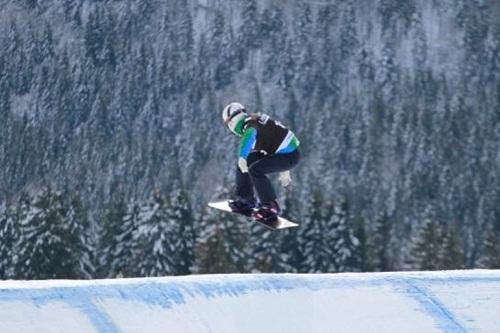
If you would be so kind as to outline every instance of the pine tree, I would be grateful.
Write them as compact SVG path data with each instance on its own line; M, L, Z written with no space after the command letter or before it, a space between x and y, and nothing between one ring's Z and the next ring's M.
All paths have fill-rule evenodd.
M204 274L207 273L245 273L247 264L248 257L246 243L248 231L243 229L243 222L235 217L229 216L223 212L216 212L212 209L206 208L202 215L202 219L200 227L202 231L197 243L197 255L196 272Z
M371 250L372 254L371 263L374 269L378 271L389 271L393 269L392 262L390 245L392 242L392 226L387 215L387 213L383 212L378 215L375 221L374 226L373 234L371 238Z
M441 263L439 269L449 270L456 269L465 269L465 252L463 249L461 240L456 226L449 224L446 228L443 234L442 247L441 251L440 258Z
M97 276L101 278L114 277L120 273L122 265L119 264L116 260L115 255L118 251L118 248L122 246L130 246L130 244L122 244L118 241L117 236L119 233L126 214L127 214L127 203L123 193L115 193L104 214L99 230L99 237L97 249L98 256L97 261L98 263Z
M95 251L95 245L91 226L86 207L84 206L78 193L68 194L69 198L69 204L68 211L65 223L65 227L67 231L65 234L65 240L71 249L71 260L78 263L78 278L90 278L94 277L95 267L96 264L94 255Z
M358 239L359 243L357 250L357 261L354 266L361 272L368 272L374 270L370 255L371 255L371 247L368 241L368 234L367 227L365 219L361 217L357 217L354 221L353 226L353 236Z
M277 232L270 230L259 224L250 222L249 247L248 251L249 255L247 266L248 267L247 271L253 272L274 273L283 272L285 263L284 262L288 256L282 249L283 239L286 235L287 231L281 232Z
M259 22L258 15L258 8L256 0L245 0L243 6L241 13L241 26L239 31L243 49L247 49L249 50L258 46L258 38L257 34L259 30L258 27Z
M238 44L240 45L238 54L239 64L238 68L240 69L246 64L249 57L249 52L258 48L261 42L258 35L259 29L258 30L259 23L258 8L256 0L244 0L243 7L240 13L241 24L238 33Z
M356 265L359 261L358 255L359 255L358 249L359 241L353 234L353 229L350 222L351 218L348 201L342 200L339 204L334 207L334 211L331 220L330 226L332 229L332 233L330 241L334 252L333 260L334 260L333 266L337 272L353 271L359 269Z
M62 3L62 7L64 12L65 18L66 21L69 22L80 16L77 14L80 7L81 1L79 0L63 0Z
M481 248L479 257L477 261L477 268L494 269L500 269L500 233L498 229L492 224L488 224L484 232L485 235L483 237L484 240Z
M169 31L169 47L170 59L174 73L174 86L172 87L175 93L184 93L190 88L190 84L193 79L194 57L194 41L193 18L187 0L175 0L173 8L177 14L176 20L172 22Z
M280 54L278 62L280 69L278 82L283 91L290 94L294 92L291 89L294 82L296 71L296 64L293 57L293 49L292 42L289 37L285 41L284 50ZM286 111L290 112L291 102L292 96L289 101L289 109ZM290 126L295 129L293 121Z
M96 6L89 14L88 19L85 28L84 37L84 41L86 56L92 59L94 65L100 65L100 54L104 44L105 33L104 28L102 22L103 20L102 15L101 6Z
M322 192L317 191L311 192L307 205L307 216L304 216L302 227L297 232L298 244L294 259L297 271L301 273L313 272L317 272L316 256L316 248L322 248L319 242L323 237L321 224L322 222L322 218L320 214L320 210L323 203L321 193Z
M169 214L170 208L168 199L157 191L152 199L147 202L141 208L137 229L133 236L133 256L132 260L134 269L134 275L143 277L171 275L177 273L176 266L178 266L176 259L178 256L175 251L179 247L180 241L178 237L178 221L172 220Z
M13 206L8 206L5 202L0 205L0 279L8 279L14 277L14 266L16 258L15 247L14 247L19 238L18 224L16 220L16 212Z
M287 32L284 28L284 22L283 11L281 7L277 5L271 5L271 7L264 10L261 19L260 18L259 33L263 41L263 50L267 55L262 68L264 79L269 80L275 77L280 69L282 63L281 60L286 58L285 54L286 50L286 42L288 38Z
M128 201L126 213L123 215L123 219L119 221L118 231L113 237L115 245L111 254L110 268L108 272L108 277L114 277L118 276L127 277L132 277L137 276L134 258L134 235L140 223L143 214L146 207L142 206L140 201L136 200Z
M441 268L439 262L442 245L442 232L440 227L431 217L427 217L419 228L416 235L412 241L411 253L411 257L409 260L411 269L416 270L437 270Z
M196 273L245 273L248 261L248 246L247 246L249 230L247 221L243 218L207 207L203 210L199 224L200 235L197 239L196 252ZM215 198L227 199L230 192L224 185L216 191Z
M80 255L86 252L81 250L83 246L79 233L81 229L75 226L76 221L68 221L71 209L69 203L65 202L63 193L53 190L50 186L46 186L35 196L32 202L27 201L22 206L20 225L21 236L16 245L18 256L16 267L16 277L24 279L41 279L90 277L90 272L87 268L81 269ZM83 267L88 266L83 263Z
M334 233L332 225L328 223L332 221L331 216L333 208L332 204L325 200L322 193L316 184L307 203L307 212L303 219L303 225L298 232L300 253L299 258L303 258L303 260L298 268L299 272L307 272L314 273L335 271L334 262L336 255L334 248L335 245L332 237Z
M230 27L223 33L219 48L217 51L219 54L215 71L213 79L215 80L215 88L220 89L231 84L233 81L233 76L236 69L237 63L236 65L237 60L235 52L234 42L234 38L232 28Z
M51 26L49 24L45 24L45 26L42 32L42 35L40 39L39 51L42 59L47 60L54 57L55 55L55 48L53 34Z
M297 86L305 96L310 95L314 88L315 84L314 78L316 74L314 51L313 32L313 22L311 6L306 2L300 1L296 8L297 12L295 16L299 19L294 20L294 36L292 39L294 62L296 63L296 67L301 69L295 75Z
M11 111L11 97L10 86L6 72L7 61L0 53L0 110L3 110L0 114L0 121L6 125L10 123L9 118ZM0 147L2 146L1 144L7 142L7 129L0 132ZM2 161L6 158L4 156L0 158L0 161Z
M176 232L169 235L173 244L178 244L171 249L173 255L175 255L175 274L190 274L194 261L194 251L196 235L193 223L194 219L189 200L186 192L180 183L178 186L173 188L170 192L170 211L168 215L170 222L176 226Z
M300 228L293 228L285 231L281 244L281 252L280 261L278 265L279 271L288 272L297 272L305 259L301 250L299 236L300 235L299 231L303 226L298 227ZM296 192L292 186L292 190L288 186L282 206L282 215L292 221L301 221L300 206Z
M359 47L359 44L356 27L356 13L353 1L351 1L346 4L346 6L343 11L340 25L341 29L340 34L340 47L339 45L340 58L344 60L349 60Z
M154 1L150 0L139 0L137 6L139 10L140 16L144 19L146 23L149 22L155 10L155 6Z

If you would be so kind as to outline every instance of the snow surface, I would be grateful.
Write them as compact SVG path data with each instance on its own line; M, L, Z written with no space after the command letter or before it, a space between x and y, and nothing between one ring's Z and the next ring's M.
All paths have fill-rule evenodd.
M0 332L235 332L490 332L500 332L500 271L475 270L473 271L325 274L309 275L294 274L206 275L179 277L78 281L0 281Z

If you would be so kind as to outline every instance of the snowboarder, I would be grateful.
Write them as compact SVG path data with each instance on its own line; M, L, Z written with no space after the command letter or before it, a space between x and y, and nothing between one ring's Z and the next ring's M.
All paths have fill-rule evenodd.
M236 135L242 137L239 147L239 153L236 171L236 198L228 203L233 211L247 215L253 215L258 221L275 221L280 213L280 208L274 188L267 175L271 173L281 172L279 178L282 185L287 186L291 181L289 170L296 166L300 158L299 142L294 133L277 121L264 114L259 113L255 114L249 114L241 103L231 103L223 109L222 116L225 125ZM254 187L259 200L257 203L254 195Z

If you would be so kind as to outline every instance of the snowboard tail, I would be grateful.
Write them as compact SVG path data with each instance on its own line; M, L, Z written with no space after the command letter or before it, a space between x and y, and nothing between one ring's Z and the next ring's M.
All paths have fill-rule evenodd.
M208 206L217 209L228 212L233 213L240 215L245 216L258 223L263 225L268 228L273 230L290 228L299 226L299 224L288 220L280 216L278 216L276 220L267 222L265 221L260 221L254 218L252 214L242 214L235 212L233 212L229 205L229 200L222 200L224 201L210 202L209 201Z

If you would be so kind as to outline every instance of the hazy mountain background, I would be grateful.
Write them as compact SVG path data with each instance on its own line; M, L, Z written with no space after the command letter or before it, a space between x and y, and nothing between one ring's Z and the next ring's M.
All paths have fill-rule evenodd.
M0 221L0 276L26 278L182 274L193 272L394 270L475 267L500 268L500 8L497 0L260 1L174 0L168 1L2 0L0 8ZM225 104L239 100L251 111L267 112L291 127L300 139L304 159L293 173L293 188L279 191L287 215L302 224L301 228L274 234L205 208L207 200L231 195L238 140L222 125L220 112ZM70 258L65 269L60 270L60 258Z

